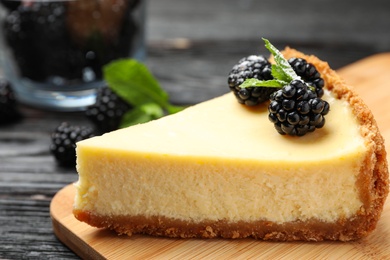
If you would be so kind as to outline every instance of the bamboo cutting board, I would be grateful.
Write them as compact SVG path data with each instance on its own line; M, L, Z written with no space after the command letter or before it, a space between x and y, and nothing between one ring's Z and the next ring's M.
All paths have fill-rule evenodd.
M130 237L117 235L113 232L94 228L75 219L72 214L72 206L75 193L75 189L72 184L60 190L52 200L50 210L54 232L58 238L79 256L86 259L390 259L390 201L387 202L376 230L366 238L358 241L345 243L339 242L331 242L309 243L295 242L283 243L267 242L250 239L229 240L221 239L178 239L160 238L137 235ZM337 71L350 85L354 86L373 112L386 142L386 146L389 151L390 129L390 104L390 53L372 56Z

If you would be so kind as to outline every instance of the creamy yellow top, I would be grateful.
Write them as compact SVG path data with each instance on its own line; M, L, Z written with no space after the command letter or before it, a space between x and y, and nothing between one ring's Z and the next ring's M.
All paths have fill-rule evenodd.
M331 110L327 116L325 127L302 137L292 137L279 135L268 120L267 105L251 109L239 104L231 93L189 108L177 114L144 124L131 127L79 142L77 146L79 181L76 186L78 190L74 208L106 215L158 216L197 222L204 220L250 221L267 220L279 223L315 218L327 222L354 215L362 205L356 185L357 178L366 152L364 141L359 132L359 127L347 102L333 98L327 91L323 97L330 103Z
M279 135L268 120L267 104L252 109L242 105L235 101L235 97L230 93L197 106L190 107L184 111L173 116L168 116L162 119L109 133L101 137L91 139L78 145L84 145L98 149L113 149L128 152L132 151L150 153L159 153L183 156L187 155L204 157L239 158L250 160L264 161L303 162L318 162L322 160L343 159L346 155L351 156L365 152L363 140L360 136L356 120L346 103L335 99L327 91L324 97L330 104L331 109L326 118L326 126L302 137L292 137Z

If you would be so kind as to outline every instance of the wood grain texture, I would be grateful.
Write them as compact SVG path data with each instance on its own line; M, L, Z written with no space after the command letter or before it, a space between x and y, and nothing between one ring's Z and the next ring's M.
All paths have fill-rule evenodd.
M338 242L303 243L299 242L285 243L266 242L249 239L234 240L214 239L177 239L159 238L137 235L130 237L117 235L113 232L94 228L75 219L72 214L72 206L75 192L75 188L70 184L57 193L51 203L51 214L53 225L53 229L58 238L81 257L99 259L158 259L163 258L176 259L201 258L224 259L246 259L250 258L267 259L390 259L390 201L386 203L382 216L375 231L366 238L353 242L344 243ZM386 140L390 139L390 128L389 113L385 113L390 105L385 101L390 99L390 76L388 72L390 68L390 53L385 53L367 58L339 70L339 74L351 85L355 88L372 110ZM385 146L389 147L388 141Z

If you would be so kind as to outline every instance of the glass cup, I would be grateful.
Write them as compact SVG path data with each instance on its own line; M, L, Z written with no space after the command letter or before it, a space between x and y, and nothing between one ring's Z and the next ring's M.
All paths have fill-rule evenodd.
M95 102L96 89L104 85L102 67L111 61L116 59L130 57L143 61L145 57L145 0L0 0L0 55L1 73L12 85L18 100L25 104L47 109L63 111L72 111L81 110Z

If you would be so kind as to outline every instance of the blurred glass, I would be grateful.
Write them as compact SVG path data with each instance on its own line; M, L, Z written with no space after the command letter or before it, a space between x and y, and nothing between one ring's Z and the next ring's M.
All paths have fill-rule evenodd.
M0 61L3 77L10 81L20 102L30 105L53 110L70 111L81 110L94 102L96 89L104 84L102 80L102 66L115 59L131 57L142 61L145 57L145 0L16 0L0 0Z

